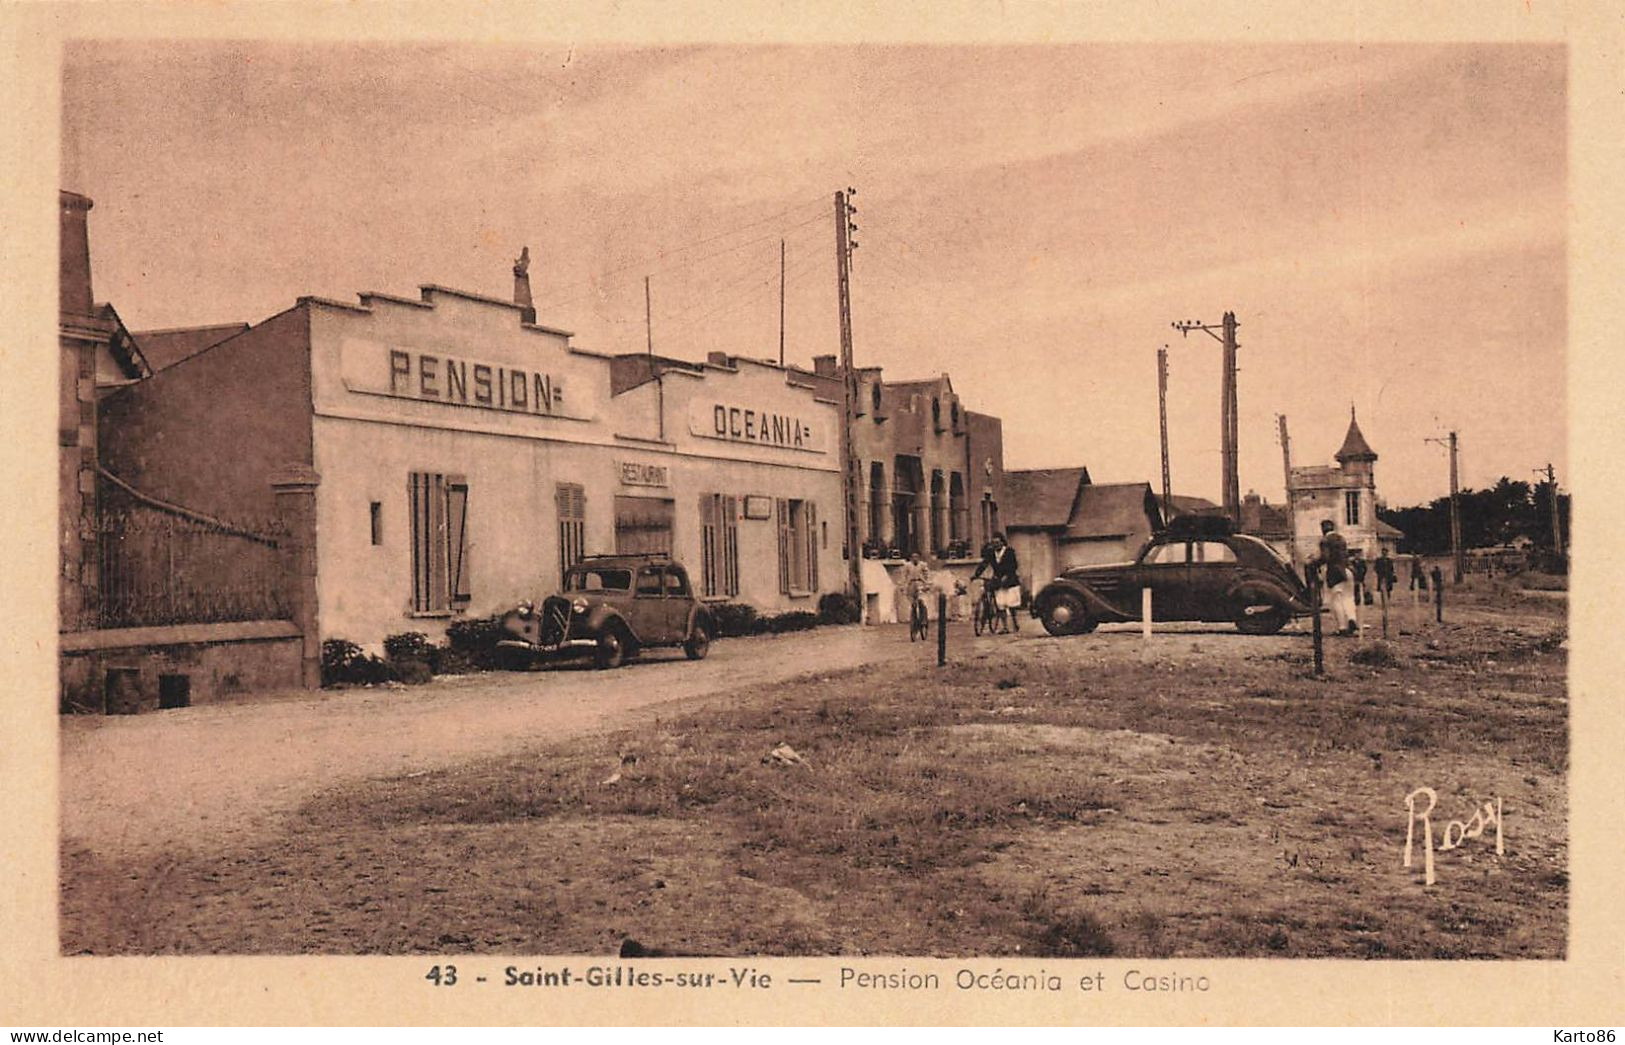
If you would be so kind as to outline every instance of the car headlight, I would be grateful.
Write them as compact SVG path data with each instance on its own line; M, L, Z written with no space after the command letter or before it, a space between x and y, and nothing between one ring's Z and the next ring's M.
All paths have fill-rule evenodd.
M588 608L588 602L583 598L578 597L571 602L572 611L576 614L584 614Z
M534 607L532 603L528 601L521 601L516 608L516 611L521 617L528 618L534 614Z

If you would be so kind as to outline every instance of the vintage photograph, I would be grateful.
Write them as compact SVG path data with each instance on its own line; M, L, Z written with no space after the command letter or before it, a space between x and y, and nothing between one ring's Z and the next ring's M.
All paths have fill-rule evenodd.
M60 76L59 943L60 955L586 955L640 958L896 956L926 958L1562 960L1570 954L1568 49L1561 43L546 44L174 38L67 40ZM1194 978L1153 972L1127 991L1198 991ZM871 990L909 986L896 963L861 972Z

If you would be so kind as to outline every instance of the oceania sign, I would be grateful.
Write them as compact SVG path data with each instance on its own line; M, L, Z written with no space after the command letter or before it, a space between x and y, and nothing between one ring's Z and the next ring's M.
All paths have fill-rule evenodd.
M499 411L563 417L583 416L568 406L563 383L556 375L524 368L494 364L446 354L420 351L368 342L348 341L343 346L342 368L346 387L352 391Z
M690 432L697 436L728 441L780 448L822 453L826 449L822 429L799 415L733 404L695 401L690 406Z

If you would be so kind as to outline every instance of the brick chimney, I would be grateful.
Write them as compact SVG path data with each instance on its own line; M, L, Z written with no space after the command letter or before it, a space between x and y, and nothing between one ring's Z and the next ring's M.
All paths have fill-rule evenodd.
M60 312L82 315L94 314L94 298L92 289L88 235L88 212L93 206L92 200L87 197L64 190L59 190L60 219Z
M839 377L839 371L836 355L816 355L813 360L815 375L822 377Z
M529 259L528 246L524 246L513 267L514 283L513 301L522 308L525 322L535 324L536 316L528 275Z

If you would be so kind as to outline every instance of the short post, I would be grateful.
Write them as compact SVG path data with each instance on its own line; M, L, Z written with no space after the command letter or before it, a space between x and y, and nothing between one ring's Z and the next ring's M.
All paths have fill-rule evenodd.
M1437 623L1443 624L1443 576L1440 568L1435 567L1432 572L1432 580L1434 585L1436 618Z
M1385 583L1379 582L1379 597L1381 606L1382 634L1384 640L1389 639L1388 589Z
M937 660L938 666L946 666L947 605L947 596L945 592L938 590L938 625Z
M1151 588L1147 586L1142 589L1142 637L1146 640L1150 640L1152 633L1152 615L1153 609Z
M1317 580L1311 583L1312 618L1313 672L1316 677L1324 674L1323 647L1323 633L1321 617L1321 587Z

